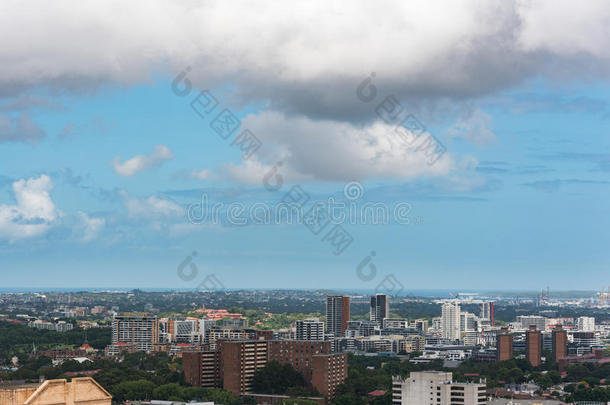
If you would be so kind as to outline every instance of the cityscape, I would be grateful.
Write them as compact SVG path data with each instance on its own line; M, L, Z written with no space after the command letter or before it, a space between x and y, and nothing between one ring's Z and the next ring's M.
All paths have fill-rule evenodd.
M160 403L211 398L219 404L280 403L317 404L425 404L431 396L435 403L495 404L520 403L562 404L566 401L602 399L604 382L610 371L610 294L605 290L595 293L560 293L544 289L539 293L455 293L448 298L386 295L317 290L155 291L129 290L32 293L4 293L0 294L1 372L0 398L11 398L24 390L33 395L41 386L50 391L60 376L71 377L80 384L66 387L66 391L92 386L97 401L107 398L126 404ZM138 375L121 375L123 364L137 365ZM154 384L140 377L142 372L156 374Z
M350 1L306 0L1 0L0 5L0 405L610 405L610 0L416 0Z

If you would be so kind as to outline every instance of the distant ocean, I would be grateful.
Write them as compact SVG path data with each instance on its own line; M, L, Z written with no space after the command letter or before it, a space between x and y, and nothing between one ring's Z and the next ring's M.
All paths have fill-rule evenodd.
M487 297L491 296L496 297L502 296L507 297L534 297L540 292L536 290L462 290L456 289L452 290L442 289L413 289L402 291L401 296L408 297L445 298L455 297L456 293L477 295L481 297ZM51 288L41 287L37 288L27 287L0 287L0 293L57 293L66 292L127 292L136 289L146 292L166 292L171 291L184 292L193 291L193 289L181 288L150 288L116 287L100 287L90 288L80 287ZM323 289L273 288L235 288L226 290L231 291L247 290L254 291L276 291L287 290L318 291L325 290L355 294L370 295L380 291L369 289L348 289L344 288L336 289L327 288ZM564 298L586 298L595 296L596 291L551 291L551 297Z

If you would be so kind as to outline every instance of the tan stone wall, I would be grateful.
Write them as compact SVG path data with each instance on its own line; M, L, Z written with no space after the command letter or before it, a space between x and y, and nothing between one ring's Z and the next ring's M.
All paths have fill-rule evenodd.
M75 378L70 383L63 379L59 380L50 380L46 381L37 387L17 388L11 388L0 389L0 405L107 405L111 405L111 397L99 384L89 377Z
M0 388L0 405L21 405L36 391L37 387L30 387L26 388L6 389Z

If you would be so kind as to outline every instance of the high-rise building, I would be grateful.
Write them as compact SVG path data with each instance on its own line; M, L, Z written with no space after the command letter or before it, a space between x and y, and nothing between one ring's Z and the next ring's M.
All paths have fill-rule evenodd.
M115 315L112 324L112 344L115 345L120 342L123 343L133 343L137 345L138 350L143 351L149 351L153 350L153 346L159 342L159 332L157 316L146 313L140 313L129 312Z
M480 313L479 318L489 321L492 326L493 326L494 318L494 301L487 301L480 304Z
M513 358L513 335L508 332L508 328L502 327L500 332L497 336L496 343L496 350L497 348L496 357L497 361L504 361Z
M579 317L576 321L576 328L578 331L591 332L595 331L595 318L593 317Z
M370 320L378 323L381 325L384 319L389 317L389 296L385 294L377 294L370 298Z
M442 337L447 339L456 340L460 339L460 307L459 303L455 302L447 302L442 305L441 325L441 329Z
M208 319L205 317L199 320L199 333L201 337L201 341L204 343L209 343L209 335L211 330L216 324L216 320L210 319Z
M562 325L556 325L556 326L552 333L552 348L553 360L556 362L563 358L567 356L567 331L563 330Z
M296 340L317 341L324 341L324 325L322 321L316 320L296 320L296 329L295 338Z
M471 331L476 329L477 325L476 317L474 314L467 312L461 312L460 315L460 331Z
M535 325L530 325L529 329L526 333L526 358L532 366L536 367L541 364L542 340L541 332L537 329Z
M231 392L236 395L243 395L252 393L252 380L255 372L264 367L268 359L268 348L267 341L261 340L249 340L247 341L220 341L221 361L221 378L223 382L223 388Z
M203 351L182 352L182 366L184 373L186 382L192 385L207 388L222 388L220 370L220 351L216 350L201 350Z
M347 296L328 296L326 304L326 317L327 327L326 325L327 332L336 336L344 336L345 331L347 328L350 317L350 298Z
M347 355L343 353L331 353L331 341L261 340L219 341L218 350L211 351L183 352L183 368L186 381L192 385L212 388L221 386L236 395L246 395L252 392L252 380L255 372L265 366L268 361L276 361L282 364L289 364L302 374L307 384L328 398L332 398L335 394L337 388L347 377Z
M420 405L424 404L445 405L461 404L462 405L478 405L487 403L485 383L462 383L452 382L452 372L424 371L420 372L411 372L408 378L393 377L392 394L392 405Z

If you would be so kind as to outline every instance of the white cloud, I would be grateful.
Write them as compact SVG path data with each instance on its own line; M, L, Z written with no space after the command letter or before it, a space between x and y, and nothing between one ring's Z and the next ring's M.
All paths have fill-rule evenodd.
M77 217L79 221L79 225L76 227L80 232L80 240L84 242L88 242L94 239L104 227L106 222L104 218L91 217L82 211L77 212Z
M445 153L433 164L428 164L429 158L424 151L411 147L395 132L395 126L377 122L363 127L343 122L324 120L314 120L304 117L289 117L279 112L264 112L257 115L249 115L243 121L243 125L259 137L263 145L273 144L274 155L252 157L241 165L227 165L220 170L220 174L237 181L250 184L261 184L263 177L278 162L282 162L279 171L286 181L322 180L337 181L361 180L369 178L412 178L420 176L438 176L447 174L454 166L450 153ZM421 143L418 141L411 146Z
M492 116L478 109L476 109L468 115L461 118L449 129L449 134L454 137L460 137L472 143L481 145L490 143L496 140L496 136L491 129L493 122Z
M212 172L208 169L198 170L193 170L185 176L192 179L197 179L202 180L211 178L212 174Z
M530 77L566 73L568 78L587 79L593 70L607 77L610 55L606 42L609 34L610 3L604 0L590 0L576 6L570 0L511 0L500 2L481 0L460 0L445 2L392 0L380 5L362 0L354 0L348 7L319 0L298 3L262 0L256 2L215 0L203 2L186 1L150 2L146 0L93 2L74 1L31 3L9 0L0 4L0 94L17 94L32 86L47 86L71 89L89 88L105 82L132 84L149 80L153 70L164 66L176 71L190 63L198 84L237 83L239 94L247 99L268 100L273 108L313 116L357 119L363 108L354 96L354 88L363 76L377 71L380 88L406 98L423 101L432 98L470 98L505 88Z
M155 220L179 218L184 215L184 209L179 205L168 199L160 198L155 196L151 196L146 198L139 198L131 196L127 192L123 191L120 194L127 211L128 216L132 219Z
M157 145L150 155L137 155L123 162L122 163L120 157L116 157L112 163L114 169L116 173L122 176L128 177L132 176L141 171L149 168L161 165L165 161L173 158L174 156L168 147L164 145Z
M50 192L53 187L50 177L46 175L42 175L37 178L22 179L13 183L13 191L17 205L0 205L0 239L6 240L12 242L22 239L26 239L43 235L47 232L60 215L50 196Z

